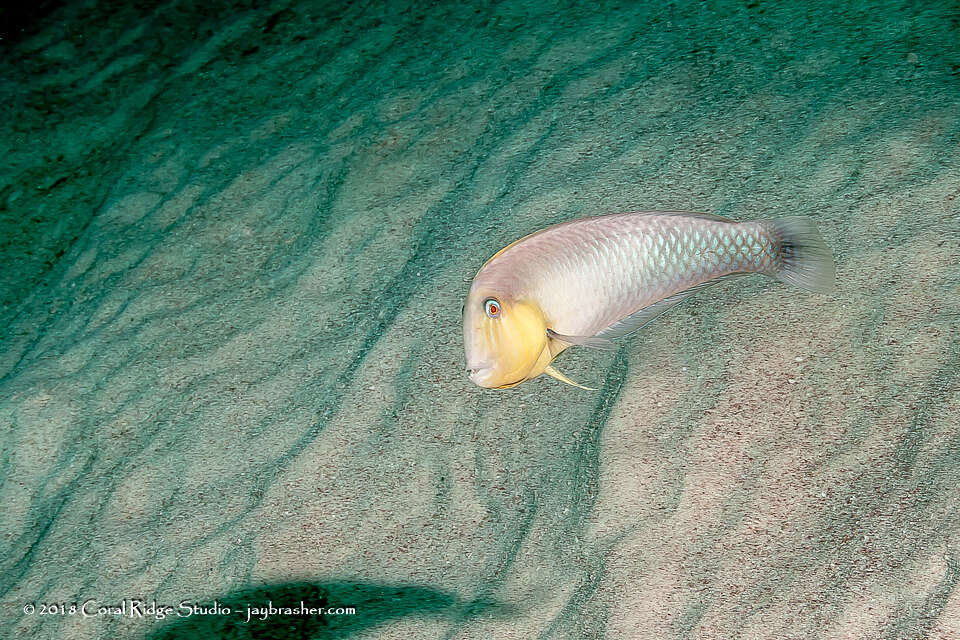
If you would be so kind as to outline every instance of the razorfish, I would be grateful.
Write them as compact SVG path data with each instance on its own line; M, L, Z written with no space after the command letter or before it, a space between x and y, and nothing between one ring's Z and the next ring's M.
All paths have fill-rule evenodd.
M613 340L631 333L696 292L730 278L758 272L813 292L827 293L834 289L835 269L831 254L812 220L800 216L740 223L717 215L673 211L624 213L579 219L545 228L510 244L490 258L475 275L463 311L464 346L470 379L481 387L505 389L544 373L584 389L551 366L552 361L572 344L604 349L617 348Z

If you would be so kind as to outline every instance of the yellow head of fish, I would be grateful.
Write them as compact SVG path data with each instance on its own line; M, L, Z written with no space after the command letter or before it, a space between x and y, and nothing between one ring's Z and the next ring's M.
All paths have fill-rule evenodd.
M490 388L508 388L541 374L546 369L553 357L548 344L547 326L542 311L535 303L499 293L484 287L473 286L464 306L463 315L464 344L470 379L479 386Z

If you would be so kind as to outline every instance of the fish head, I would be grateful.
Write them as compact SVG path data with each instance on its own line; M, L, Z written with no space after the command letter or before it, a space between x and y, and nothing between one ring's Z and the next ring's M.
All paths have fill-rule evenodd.
M473 287L463 309L463 322L464 344L468 370L472 381L481 387L502 389L512 387L543 372L552 358L548 345L547 327L543 312L536 303L482 287Z

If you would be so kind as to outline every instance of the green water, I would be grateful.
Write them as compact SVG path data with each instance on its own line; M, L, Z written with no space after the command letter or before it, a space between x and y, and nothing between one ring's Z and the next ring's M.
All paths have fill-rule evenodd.
M0 636L14 638L960 638L960 430L957 376L960 341L960 11L949 3L242 3L38 4L31 13L3 13L0 68L0 506ZM556 364L566 375L599 391L585 392L544 376L503 393L474 387L465 375L459 312L471 278L484 260L509 242L554 222L601 213L659 209L710 211L737 219L813 216L838 262L838 293L813 296L760 277L718 287L660 318L612 354L572 348ZM133 599L167 605L220 602L233 613L167 617L69 614L71 603L113 606ZM355 613L284 614L246 623L244 608L300 602Z

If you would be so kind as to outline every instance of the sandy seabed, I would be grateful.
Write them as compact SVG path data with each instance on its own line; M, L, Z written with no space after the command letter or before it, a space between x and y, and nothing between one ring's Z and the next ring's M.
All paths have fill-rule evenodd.
M90 3L49 5L0 41L0 523L0 636L7 638L346 638L959 639L960 635L960 57L960 13L948 3L450 3ZM837 259L838 291L814 296L759 277L706 291L607 354L573 348L556 363L563 372L600 390L587 393L543 376L504 393L472 387L464 373L459 309L476 268L504 244L548 224L586 215L645 209L690 209L745 219L813 216ZM267 608L267 619L246 621L247 607Z

